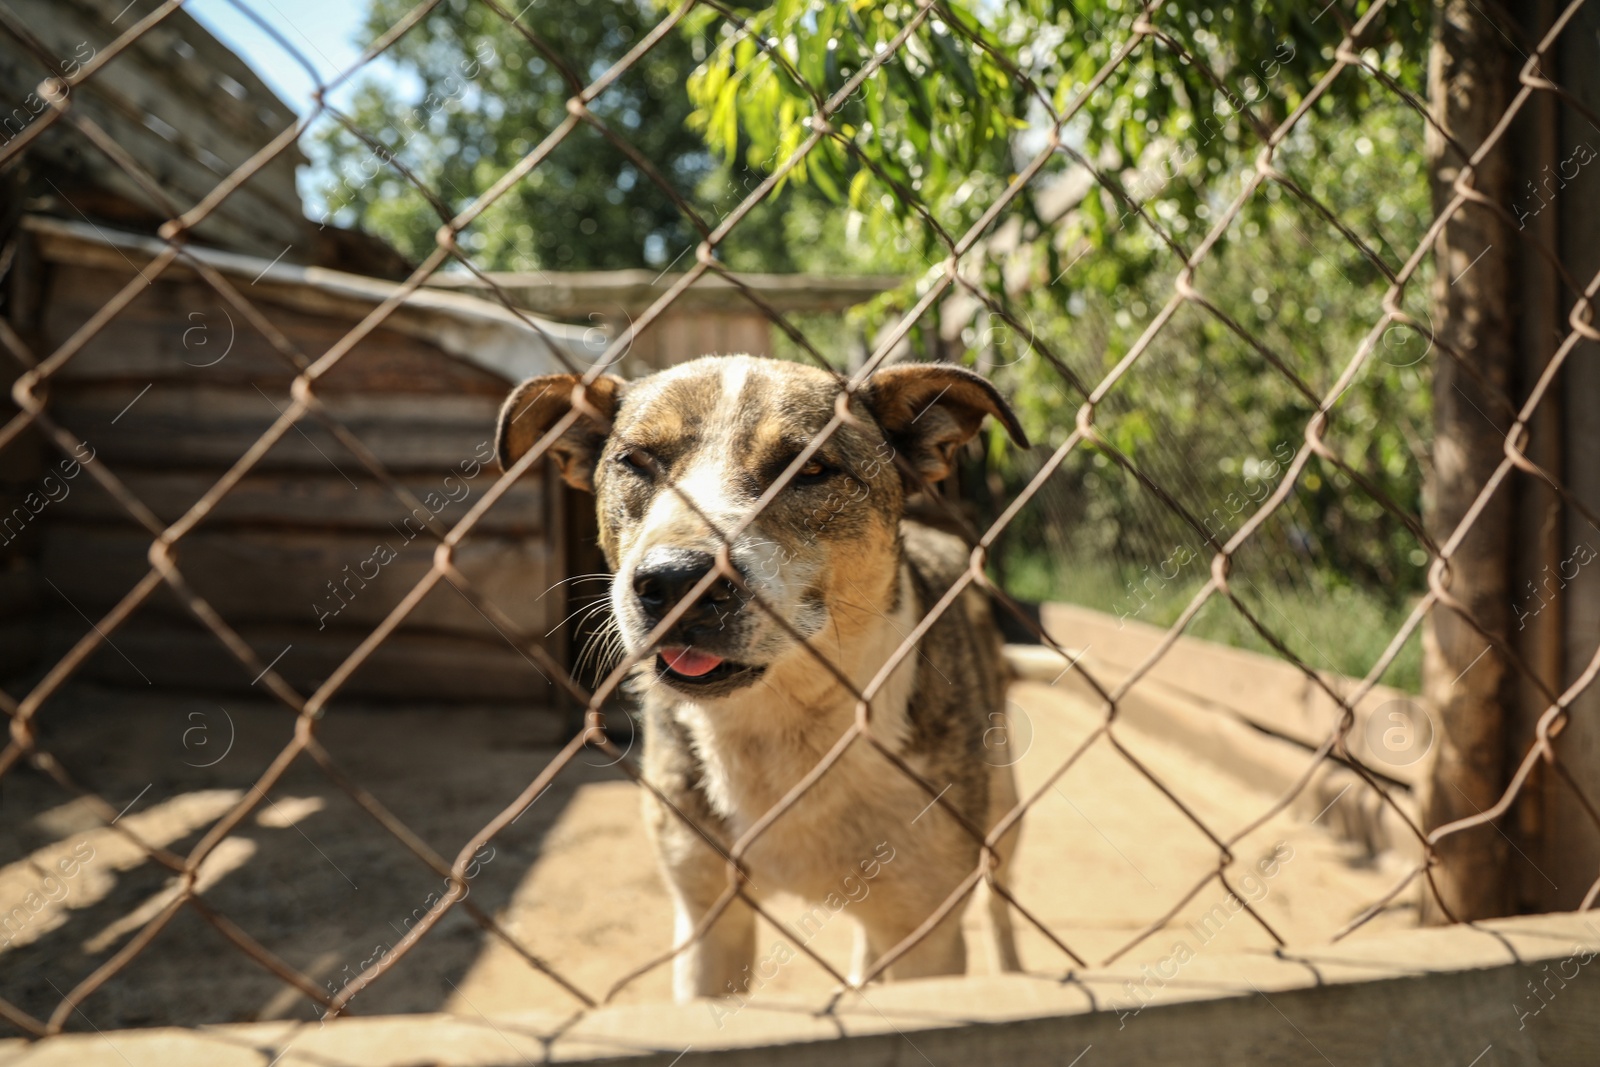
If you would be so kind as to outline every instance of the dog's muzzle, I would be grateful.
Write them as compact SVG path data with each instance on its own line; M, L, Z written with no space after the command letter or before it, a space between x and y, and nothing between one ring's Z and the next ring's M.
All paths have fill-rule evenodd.
M716 567L715 557L703 551L674 548L650 549L634 569L631 585L634 600L644 626L652 629L687 600L686 606L657 646L656 675L678 689L706 694L730 691L754 681L765 667L734 662L723 653L733 653L738 642L737 616L746 607L733 582L725 578L714 579L696 596L696 589Z

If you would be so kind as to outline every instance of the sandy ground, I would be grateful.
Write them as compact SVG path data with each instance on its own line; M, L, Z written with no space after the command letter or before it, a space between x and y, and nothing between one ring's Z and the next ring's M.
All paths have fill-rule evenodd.
M396 941L443 884L304 756L200 872L205 900L285 960L334 989ZM671 913L639 817L638 789L596 753L584 753L485 853L470 894L540 958L594 998L602 1000L622 976L669 948ZM1035 916L1090 963L1098 963L1177 903L1217 861L1217 847L1102 737L1025 817L1014 890ZM0 906L25 909L0 952L0 995L38 1014L132 940L171 897L171 875L53 784L24 769L0 781ZM76 692L46 707L47 743L70 771L125 811L117 826L182 854L253 781L291 734L291 716L280 707ZM551 758L547 719L481 711L335 709L318 733L341 766L442 854L452 857L472 833L510 803ZM81 1007L72 1029L316 1017L310 1001L247 958L186 908L134 960ZM1255 884L1256 908L1290 945L1317 945L1393 884L1402 868L1397 858L1369 856L1332 836L1304 804L1272 818L1235 848L1238 874L1275 855L1274 875ZM456 909L394 969L354 997L355 1015L445 1010L470 1015L577 1007L579 1002ZM1118 735L1141 762L1222 837L1264 813L1273 797L1166 741L1129 730ZM1020 789L1031 795L1099 722L1098 712L1060 690L1025 682L1012 691ZM1134 965L1189 953L1269 947L1273 941L1247 914L1224 908L1226 892L1212 881L1167 925L1125 958ZM763 997L832 986L826 972L797 953L762 990ZM1065 974L1072 961L1020 918L1019 946L1027 970ZM807 943L841 970L847 969L852 930L847 907ZM615 994L623 1001L667 998L670 968L658 967ZM975 970L988 966L977 910L966 921ZM1414 913L1399 906L1356 935L1413 923ZM770 909L793 923L805 911L798 900L777 898ZM758 943L768 955L787 934L764 926Z

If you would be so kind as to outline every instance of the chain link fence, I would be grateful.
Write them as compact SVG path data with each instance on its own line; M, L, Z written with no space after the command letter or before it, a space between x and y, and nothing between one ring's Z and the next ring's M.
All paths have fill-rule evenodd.
M1380 0L1348 23L1320 81L1276 127L1243 112L1260 144L1254 167L1197 241L1175 235L1068 133L1087 100L1129 63L1205 65L1163 27L1171 6L1151 3L1130 18L1109 62L1056 107L1053 93L1004 54L991 54L1044 116L1036 149L968 230L952 233L889 173L875 175L898 194L945 251L914 303L877 337L870 356L848 375L718 258L719 246L825 142L872 170L875 164L834 120L852 96L874 92L885 65L904 50L934 50L932 23L974 50L990 46L939 0L901 5L899 32L832 94L813 88L776 39L748 38L812 97L810 135L781 157L735 207L714 223L592 106L692 14L711 13L734 39L749 33L739 9L711 0L686 0L666 11L612 68L580 73L497 0L482 3L569 81L566 116L464 211L421 188L442 214L435 246L394 293L325 351L301 351L236 281L192 253L189 237L279 155L291 151L313 120L332 117L414 183L376 137L324 102L325 93L367 67L440 5L423 1L369 45L357 65L319 89L316 104L196 202L183 202L73 103L76 89L113 71L127 49L181 7L172 0L131 22L115 42L69 72L0 6L0 29L40 64L42 112L0 150L0 167L16 167L47 130L68 130L164 209L163 250L53 352L35 351L1 319L0 342L19 369L9 392L18 410L0 429L0 450L38 433L70 460L91 445L52 413L50 383L158 277L178 264L193 271L293 369L292 403L176 523L163 522L104 461L83 468L150 537L147 574L24 694L0 693L9 728L0 779L30 769L50 779L177 880L178 891L102 964L65 990L46 1015L0 1000L0 1015L26 1036L59 1034L96 990L127 975L147 946L182 913L199 917L256 965L335 1017L362 990L394 970L455 909L586 1006L597 1006L686 949L736 900L786 930L752 889L746 859L753 845L855 745L874 748L980 843L980 861L919 928L852 981L798 937L793 943L845 989L875 980L971 895L997 861L996 845L1092 747L1110 748L1215 846L1215 861L1108 957L1114 961L1143 943L1213 883L1235 893L1253 922L1280 945L1280 935L1237 889L1236 844L1296 801L1327 761L1350 767L1415 835L1422 858L1338 934L1353 932L1417 882L1454 919L1434 883L1443 842L1503 817L1538 765L1548 766L1600 828L1600 814L1556 746L1573 704L1600 672L1600 651L1562 691L1528 666L1499 626L1480 622L1452 589L1452 566L1482 512L1513 479L1538 479L1596 530L1596 513L1526 452L1527 428L1580 343L1599 340L1589 304L1600 278L1567 283L1581 294L1543 371L1520 398L1432 326L1403 309L1445 229L1469 212L1493 215L1511 229L1519 219L1474 186L1479 166L1499 150L1514 119L1541 96L1590 114L1546 72L1546 58L1585 1L1573 0L1527 53L1517 90L1480 143L1456 143L1423 101L1380 71L1361 44L1390 8ZM837 414L733 528L723 530L719 562L657 626L664 634L702 594L725 581L799 643L856 701L855 723L771 811L733 842L691 825L726 866L726 886L712 910L665 954L640 954L610 988L584 988L542 957L538 937L515 934L465 893L474 859L586 751L601 751L647 792L656 789L607 733L607 706L642 656L627 655L587 689L498 603L504 591L479 589L457 566L457 551L516 480L544 467L550 446L581 419L607 422L585 394L451 527L436 524L431 569L313 693L297 692L190 583L184 572L186 542L271 449L305 423L325 426L406 509L428 509L325 404L318 387L347 354L448 263L468 269L531 329L542 330L475 263L462 235L584 126L618 147L678 208L702 238L681 278L589 365L554 343L549 351L589 388L687 290L712 274L728 279L808 359L837 377ZM733 542L851 416L846 407L922 319L955 293L972 301L1025 339L1033 356L1056 370L1075 405L1059 414L1072 431L995 510L971 549L969 567L892 654L884 679L968 587L980 588L1071 668L1076 657L991 579L986 568L995 543L1073 454L1092 449L1133 479L1209 552L1209 577L1145 662L1114 686L1077 663L1103 704L1103 722L1035 790L989 830L972 825L935 782L919 776L874 726L880 684L857 688L746 583L727 555ZM349 680L431 591L445 585L463 596L585 711L583 729L453 855L441 855L356 781L319 739L324 717ZM184 854L149 845L118 821L119 810L40 743L53 696L164 586L260 685L294 714L293 735L246 793ZM291 765L308 759L370 816L372 834L390 836L451 888L389 950L336 992L295 967L206 900L199 868L260 806ZM1178 797L1119 738L1119 709L1209 601L1226 601L1267 644L1344 712L1288 790L1233 832L1220 831ZM1096 418L1178 314L1197 310L1240 340L1315 410L1275 486L1225 539L1099 429ZM1312 461L1337 469L1411 533L1429 556L1428 588L1358 688L1346 692L1303 661L1230 583L1234 560L1291 499ZM1351 751L1357 705L1429 617L1448 612L1480 635L1497 659L1538 690L1546 707L1502 794L1490 808L1426 829L1391 794L1394 784ZM971 263L1032 181L1062 158L1158 237L1178 265L1175 284L1142 333L1097 381L1083 377L986 285ZM1294 363L1195 284L1201 267L1249 202L1273 187L1334 227L1388 282L1382 311L1327 391L1313 391ZM1415 332L1494 404L1504 424L1497 463L1453 528L1434 530L1389 497L1327 437L1343 397L1397 327ZM1399 263L1385 257L1275 163L1299 127L1318 121L1318 102L1340 79L1364 79L1372 96L1398 100L1430 119L1430 136L1450 142L1461 163L1423 240ZM1005 884L992 885L1016 914L1058 949L1063 968L1094 964ZM675 484L671 489L690 510L697 502ZM1586 909L1600 890L1598 879L1582 899Z

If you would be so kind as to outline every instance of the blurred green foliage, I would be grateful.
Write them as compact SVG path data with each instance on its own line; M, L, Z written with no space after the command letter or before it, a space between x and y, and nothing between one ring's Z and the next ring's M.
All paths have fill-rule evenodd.
M845 91L862 66L887 53L880 69L851 94L791 180L812 184L846 210L851 238L916 280L875 306L878 326L908 309L953 240L975 239L963 269L989 301L965 300L965 322L921 322L913 346L971 362L1002 382L1035 440L1054 447L1067 442L1086 397L1136 347L1140 358L1096 401L1092 423L1108 447L1078 445L1008 528L994 562L1011 587L1171 623L1206 575L1210 558L1277 486L1314 413L1365 341L1375 347L1363 370L1341 388L1324 437L1366 484L1313 456L1280 507L1235 559L1235 595L1309 663L1363 674L1422 586L1426 554L1396 513L1420 515L1430 447L1427 340L1404 327L1370 337L1392 274L1414 251L1431 216L1420 113L1369 70L1346 69L1308 106L1307 97L1333 66L1346 8L1243 0L1161 8L1150 17L1159 33L1139 39L1140 7L1116 0L941 3L917 26L915 4L783 1L747 11L748 33L727 31L689 82L694 125L725 162L769 166L812 138L818 100ZM1392 84L1421 95L1430 11L1420 2L1392 5L1357 44L1362 58ZM996 429L981 478L991 514L1028 484L1041 457L1014 457ZM1263 184L1230 216L1271 133L1302 105L1310 107L1271 160L1284 179ZM1193 626L1240 643L1263 642L1230 607L1211 604ZM1214 312L1174 299L1184 260L1228 217L1191 282ZM1427 265L1405 293L1405 309L1426 322ZM1408 649L1385 680L1415 685L1416 650ZM1032 178L997 220L984 214L1023 173ZM1105 597L1108 572L1122 594Z
M415 81L369 79L361 82L348 118L381 147L375 147L333 121L321 124L310 150L331 176L317 192L328 219L376 232L415 260L432 252L439 224L473 201L569 118L565 100L629 51L660 20L657 12L643 4L597 0L522 4L521 25L549 46L546 55L499 14L477 0L445 0L385 54ZM611 269L642 266L693 245L699 236L675 206L623 151L589 125L580 125L547 159L513 187L461 239L481 264L494 269ZM669 179L691 189L714 168L700 139L685 123L691 109L682 85L695 63L693 40L670 33L615 86L592 104L592 111ZM366 37L377 37L414 7L408 0L370 0ZM388 162L391 156L433 194L434 204Z
M1071 435L1084 397L1138 345L1142 355L1097 401L1092 423L1108 447L1079 444L1007 529L993 561L1006 582L1033 595L1065 597L1145 619L1178 613L1216 550L1282 481L1284 459L1303 446L1307 422L1367 339L1376 350L1337 398L1324 437L1374 492L1315 457L1235 565L1262 595L1261 620L1282 625L1284 612L1344 611L1356 659L1330 648L1339 618L1299 627L1319 652L1303 652L1313 664L1355 671L1420 588L1426 555L1388 506L1419 515L1430 449L1429 353L1423 337L1402 327L1369 339L1392 274L1411 255L1431 218L1421 116L1383 80L1421 95L1431 12L1423 0L1390 4L1356 46L1367 65L1340 72L1275 150L1277 173L1231 214L1270 133L1305 103L1366 0L1323 7L1284 0L1224 0L1158 7L1141 37L1142 7L1126 0L945 0L921 20L912 2L785 0L697 9L590 106L715 225L816 135L821 138L716 251L734 269L892 272L908 280L817 340L841 348L841 334L875 339L933 285L951 240L969 239L962 270L988 303L957 291L909 332L915 352L977 365L1003 385L1040 448L1020 457L995 432L964 486L993 515ZM481 3L447 0L390 52L431 98L380 83L363 87L353 115L454 212L485 190L563 121L573 84L558 65ZM668 266L700 236L628 155L582 125L471 229L464 241L483 266L502 269ZM318 144L336 179L323 192L333 218L372 229L419 258L431 249L441 214L345 130L327 128ZM633 0L593 0L526 7L520 21L583 82L600 75L670 9ZM1184 261L1229 216L1190 282L1212 309L1173 300ZM884 64L849 94L825 131L812 126L817 108L884 52ZM1427 264L1406 292L1404 308L1426 322ZM371 0L373 30L393 24L406 0ZM984 215L1025 171L1032 179L997 218ZM1194 625L1249 644L1211 614ZM1386 680L1410 683L1410 652ZM1162 489L1160 496L1122 467L1126 462Z

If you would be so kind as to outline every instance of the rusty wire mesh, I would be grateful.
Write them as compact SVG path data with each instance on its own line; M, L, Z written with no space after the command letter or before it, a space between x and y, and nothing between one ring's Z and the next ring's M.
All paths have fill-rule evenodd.
M1421 844L1422 859L1338 936L1362 924L1420 877L1431 885L1437 842L1504 815L1539 761L1549 762L1599 826L1594 805L1562 766L1553 742L1574 699L1600 674L1600 650L1566 691L1554 692L1449 592L1450 561L1485 505L1516 470L1541 480L1593 525L1598 517L1524 453L1525 427L1578 343L1600 339L1587 311L1600 277L1589 280L1548 365L1522 403L1482 382L1515 417L1498 467L1459 526L1438 541L1391 499L1377 497L1424 544L1432 561L1428 591L1355 693L1339 692L1294 653L1228 587L1232 559L1285 502L1313 456L1339 468L1372 493L1371 483L1323 439L1332 411L1394 325L1416 330L1470 374L1473 366L1401 307L1445 223L1468 208L1511 215L1474 189L1474 172L1535 93L1549 93L1582 107L1542 73L1541 62L1585 0L1569 3L1521 68L1519 89L1492 135L1479 146L1456 145L1467 163L1421 244L1396 268L1274 164L1275 154L1338 78L1370 78L1374 92L1397 94L1426 117L1428 107L1363 59L1356 42L1386 11L1380 0L1347 30L1321 81L1275 129L1245 111L1262 143L1254 171L1199 243L1188 248L1062 137L1088 98L1131 58L1150 51L1162 62L1203 63L1162 30L1162 4L1150 3L1134 18L1114 56L1059 112L1028 74L994 55L1051 115L1047 140L968 231L951 234L908 190L899 190L948 254L921 296L852 376L838 374L839 412L724 539L718 564L656 628L662 635L713 582L743 583L726 554L732 541L848 418L845 404L926 311L953 289L964 290L1020 333L1081 398L1074 430L978 539L965 573L907 637L872 684L858 690L815 650L806 649L857 700L856 720L819 764L725 852L727 888L687 941L634 967L609 989L581 989L465 895L468 865L588 746L605 751L645 790L654 788L606 734L603 706L641 656L630 655L589 692L455 567L455 550L514 481L544 462L548 447L580 417L599 417L582 399L451 528L432 530L438 541L430 571L312 694L299 694L190 586L183 574L183 541L279 440L305 419L324 424L408 508L419 501L320 401L317 383L445 263L455 260L493 286L457 238L585 123L622 149L702 234L692 267L589 367L567 366L593 383L680 295L709 273L721 274L822 368L834 369L798 328L718 261L716 249L816 146L830 140L867 167L873 164L829 119L945 7L937 0L909 7L898 36L831 96L815 91L810 135L714 226L644 157L589 107L697 7L711 7L740 34L744 23L715 0L682 0L613 67L587 83L496 0L485 3L566 74L571 91L566 118L471 205L439 226L436 246L399 289L345 336L321 354L301 352L231 280L187 251L189 232L325 113L373 145L351 119L323 104L322 94L371 62L439 5L425 0L370 45L356 66L319 90L315 107L194 204L179 204L102 129L72 108L72 89L100 75L126 48L182 5L167 0L69 78L38 54L51 73L38 90L50 109L0 151L0 166L13 164L47 128L68 126L167 209L163 251L56 350L41 356L0 320L0 341L24 369L10 391L21 412L0 429L0 449L34 428L70 457L83 442L50 415L47 389L53 377L166 269L181 263L192 269L295 368L291 406L176 523L165 524L102 462L88 470L150 537L148 574L19 700L0 692L9 728L0 777L27 763L77 797L179 879L180 891L118 951L64 994L46 1019L0 999L0 1015L30 1036L58 1034L81 1003L121 973L183 909L194 911L250 960L336 1015L357 992L404 962L407 953L455 906L585 1005L598 1005L699 938L736 898L783 929L748 889L744 859L752 845L854 745L873 746L982 844L979 863L914 934L879 959L859 981L879 975L964 901L990 870L996 841L1094 744L1108 745L1215 845L1216 859L1175 902L1109 956L1113 961L1145 940L1214 880L1226 888L1237 842L1292 803L1330 758L1345 762L1398 814ZM981 586L1071 664L1073 655L1040 629L984 572L989 548L1074 449L1094 446L1151 491L1214 548L1209 579L1148 659L1115 687L1087 678L1105 705L1103 723L988 833L971 822L873 732L872 702L889 673L968 586ZM539 662L539 667L586 708L585 727L450 860L440 855L347 774L318 740L319 720L350 677L440 582L450 585ZM296 715L294 734L248 792L185 855L148 845L115 820L118 811L39 744L38 721L53 694L162 585L170 589L241 665ZM451 892L354 981L332 995L209 904L195 882L199 866L261 803L270 788L304 755L434 874L450 879ZM1344 712L1293 785L1243 828L1227 836L1213 829L1118 740L1118 705L1170 649L1204 603L1225 597L1259 634ZM1203 310L1262 356L1317 408L1284 479L1232 537L1220 544L1163 487L1096 430L1096 411L1121 380L1133 373L1161 329L1187 304ZM1048 162L1065 154L1154 231L1183 266L1166 304L1102 381L1083 382L975 279L962 271L966 258ZM1532 742L1495 807L1425 834L1346 744L1359 703L1428 614L1436 608L1460 614L1549 701ZM1283 358L1194 287L1195 272L1250 199L1272 183L1333 224L1389 281L1384 310L1329 391L1315 395ZM1088 962L1003 885L995 889L1074 966ZM853 984L798 938L795 943L844 988ZM756 42L802 86L806 81L769 40ZM746 588L752 603L787 630L788 622ZM1246 900L1245 911L1279 944L1279 935ZM0 19L22 48L31 47L26 32ZM496 286L504 306L537 328ZM947 16L944 24L960 34L963 19Z

